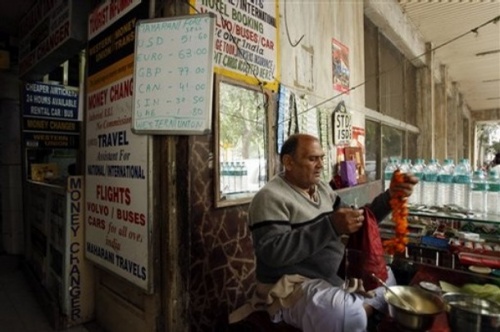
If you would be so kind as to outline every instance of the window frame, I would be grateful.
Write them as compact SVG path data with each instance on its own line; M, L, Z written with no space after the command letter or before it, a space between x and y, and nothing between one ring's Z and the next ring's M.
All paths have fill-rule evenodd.
M214 182L214 207L220 208L246 204L250 203L253 197L258 190L249 193L238 198L230 199L224 199L220 191L221 181L221 173L220 169L221 157L220 139L221 135L219 119L220 121L221 83L228 84L238 87L262 93L264 105L263 109L265 122L264 127L266 131L264 135L263 155L266 162L266 174L264 184L268 182L273 173L275 163L272 157L275 153L271 143L273 111L275 107L275 100L273 92L258 85L253 85L221 75L215 75L214 94L214 141L214 168Z

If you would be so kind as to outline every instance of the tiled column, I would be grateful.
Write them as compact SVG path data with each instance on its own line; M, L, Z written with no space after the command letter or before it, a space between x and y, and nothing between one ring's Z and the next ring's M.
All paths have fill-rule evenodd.
M22 198L21 136L20 123L20 110L18 101L10 99L0 99L0 195L1 199L0 210L0 228L1 232L0 249L5 251L10 254L24 254L24 232Z

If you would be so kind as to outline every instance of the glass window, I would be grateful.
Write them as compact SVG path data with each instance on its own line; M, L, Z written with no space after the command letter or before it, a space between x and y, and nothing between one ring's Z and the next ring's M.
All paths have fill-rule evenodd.
M407 157L412 160L412 162L421 157L417 155L418 150L417 147L417 142L419 134L417 133L408 132L407 153Z
M266 119L268 99L264 92L255 87L243 86L239 83L221 81L217 85L217 102L216 123L220 129L216 131L216 154L218 162L216 169L216 206L225 206L249 202L251 198L267 181L268 168L267 155L267 119Z
M382 163L384 168L390 158L396 158L399 162L403 157L403 149L404 135L403 131L386 125L382 125L381 129L382 139Z
M381 178L380 166L378 162L380 159L380 123L375 122L373 121L367 120L365 124L366 141L365 154L366 154L365 161L365 170L367 177L368 181L373 181Z

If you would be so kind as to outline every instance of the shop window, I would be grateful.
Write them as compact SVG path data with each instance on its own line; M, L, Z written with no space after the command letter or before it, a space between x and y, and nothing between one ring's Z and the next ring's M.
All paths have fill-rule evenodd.
M251 86L224 78L218 77L216 84L216 101L215 124L217 128L215 136L216 165L215 170L215 206L220 207L248 203L256 192L267 182L269 172L268 153L269 149L268 142L268 121L267 117L270 109L268 94L257 86Z
M382 161L384 168L390 158L396 158L400 161L404 156L403 152L404 150L404 131L386 125L382 125L381 129L382 141Z
M407 137L407 145L406 143L407 149L406 148L407 153L407 157L414 161L418 158L422 158L417 153L418 149L417 148L417 142L419 134L410 132L408 132Z
M385 167L390 158L409 158L413 160L417 158L417 141L419 133L416 127L417 117L417 69L404 56L391 41L380 32L375 24L365 17L364 24L365 100L365 107L373 111L365 121L366 143L366 168L369 181L381 179Z
M379 97L380 103L380 112L391 117L402 121L406 120L404 104L404 97L405 89L403 69L404 67L404 58L402 55L390 41L382 35L379 37L380 70L379 75L380 93Z
M374 121L367 120L365 123L366 143L365 170L367 177L368 181L374 181L381 178L380 161L381 146L380 143L380 124Z

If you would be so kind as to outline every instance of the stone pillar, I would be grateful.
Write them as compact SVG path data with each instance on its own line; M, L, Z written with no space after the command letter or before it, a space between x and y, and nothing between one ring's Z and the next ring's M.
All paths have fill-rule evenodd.
M447 70L445 66L441 65L439 69L440 79L441 77L441 83L435 85L435 115L434 119L435 123L435 157L442 163L443 160L448 157L447 144L447 121L446 117L447 111L448 87Z
M421 128L421 133L417 141L417 149L418 155L425 159L426 161L435 156L434 146L435 144L435 139L434 135L435 131L435 124L433 120L435 116L434 107L434 78L433 74L434 54L430 51L432 48L432 44L428 43L426 47L427 52L426 57L426 66L419 68L417 73L418 79L418 84L417 88L420 102L417 109L417 127Z
M461 111L458 107L459 103L458 87L456 82L451 83L451 95L448 100L447 107L447 115L446 119L447 125L447 141L448 157L453 158L457 162L461 157L462 153L459 154L459 147L464 145L460 144L463 140L464 131L460 130L462 123Z

